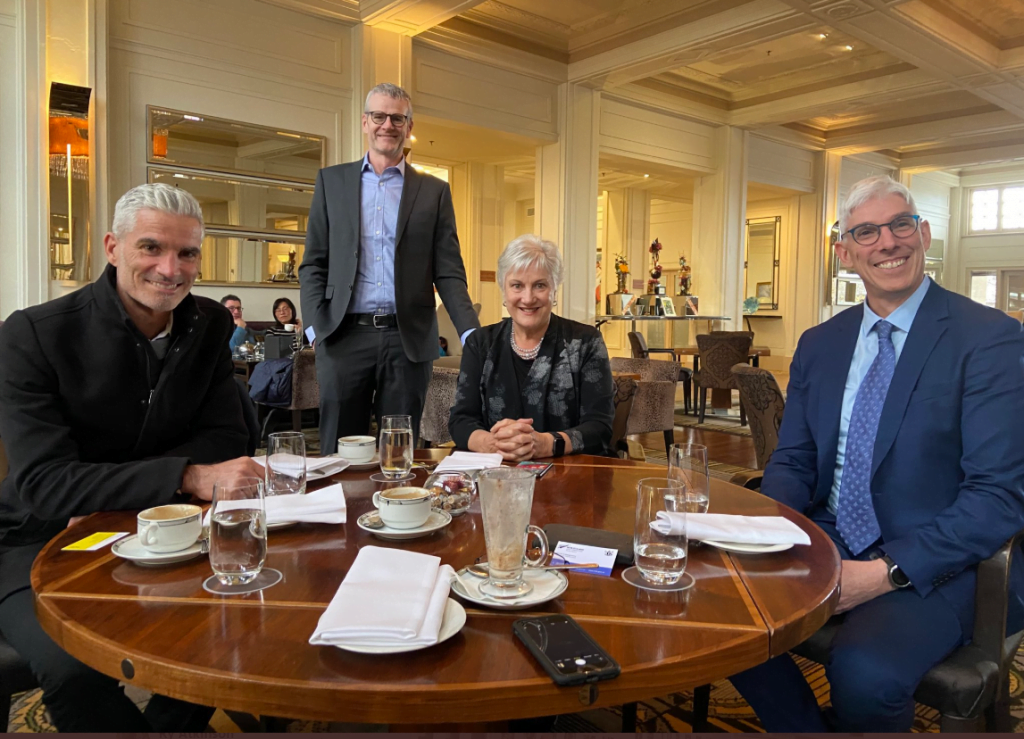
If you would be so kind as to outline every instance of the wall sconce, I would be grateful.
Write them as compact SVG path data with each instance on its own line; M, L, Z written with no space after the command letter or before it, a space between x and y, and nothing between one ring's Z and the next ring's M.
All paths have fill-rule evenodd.
M51 278L89 281L89 215L88 192L89 166L89 103L92 89L54 82L51 86L49 104L50 236L50 256Z

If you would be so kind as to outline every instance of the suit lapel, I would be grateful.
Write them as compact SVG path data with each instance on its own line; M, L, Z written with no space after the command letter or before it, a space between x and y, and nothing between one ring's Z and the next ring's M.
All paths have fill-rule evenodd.
M421 183L421 177L411 165L406 162L402 193L396 229L395 243L397 251L400 247L403 235L413 208Z
M341 243L359 245L361 233L361 181L362 159L343 168L342 175L341 202L337 205L342 211L341 221L344 227L346 238Z
M932 283L925 295L900 354L881 414L873 451L871 474L872 478L890 450L899 431L910 397L925 364L937 342L947 329L948 309L948 300L943 289Z
M863 316L863 306L859 305L848 309L838 316L837 333L824 355L820 376L831 380L823 383L823 388L820 399L819 422L826 433L823 438L829 445L825 454L822 458L822 466L819 476L819 495L830 490L833 482L843 401L846 383L858 339Z

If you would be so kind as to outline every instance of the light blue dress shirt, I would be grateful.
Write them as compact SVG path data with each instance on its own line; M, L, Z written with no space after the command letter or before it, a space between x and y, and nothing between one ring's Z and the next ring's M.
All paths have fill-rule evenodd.
M837 511L844 463L847 438L854 403L859 389L878 353L878 339L874 329L876 323L883 319L873 312L865 301L863 305L863 317L857 342L847 378L843 399L834 478L827 509L834 515ZM931 284L931 280L926 276L919 288L891 314L884 319L894 326L891 337L894 346L897 365L908 334L923 300Z
M361 173L361 210L360 253L352 298L348 309L348 313L392 314L396 313L394 268L395 264L396 230L399 210L404 182L406 164L404 158L395 166L387 168L378 176L369 162L368 155L364 155Z

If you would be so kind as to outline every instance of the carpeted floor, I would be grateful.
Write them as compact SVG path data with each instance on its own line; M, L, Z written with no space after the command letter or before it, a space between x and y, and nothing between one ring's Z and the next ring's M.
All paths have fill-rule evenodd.
M704 424L699 424L697 415L685 414L682 410L676 409L674 419L676 426L701 428L735 435L750 436L751 432L749 426L740 426L738 413L727 415L716 415L706 414Z

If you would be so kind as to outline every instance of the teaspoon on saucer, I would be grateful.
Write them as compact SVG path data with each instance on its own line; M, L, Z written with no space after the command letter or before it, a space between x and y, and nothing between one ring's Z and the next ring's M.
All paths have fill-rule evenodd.
M590 563L585 564L552 565L540 567L534 567L530 566L524 567L524 571L550 571L599 568L599 564ZM465 569L468 573L478 577L484 578L489 576L489 571L486 562L468 565Z

